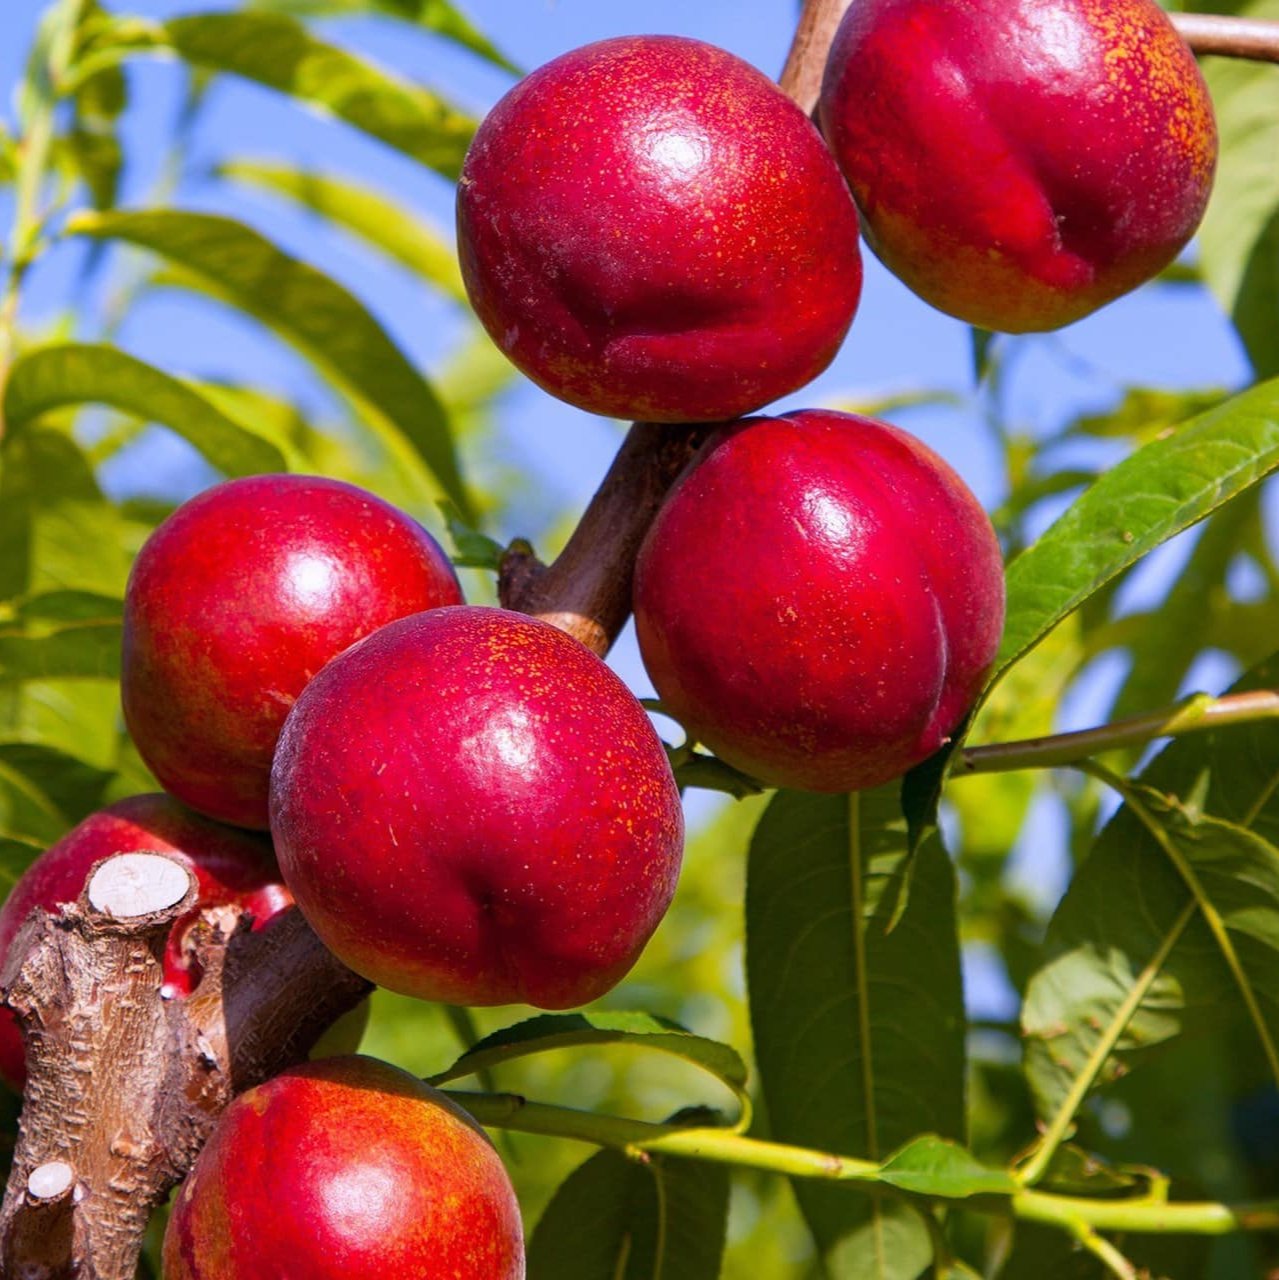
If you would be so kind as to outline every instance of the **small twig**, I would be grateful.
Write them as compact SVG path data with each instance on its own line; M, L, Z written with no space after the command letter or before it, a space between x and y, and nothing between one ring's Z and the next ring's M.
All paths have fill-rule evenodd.
M1212 14L1170 13L1169 17L1182 37L1194 52L1200 55L1216 55L1260 61L1279 62L1279 22Z
M36 911L16 938L2 978L5 999L18 1015L26 1046L28 1079L14 1163L0 1216L6 1276L40 1275L45 1248L29 1229L32 1216L46 1211L31 1201L31 1179L40 1187L51 1164L68 1167L84 1192L79 1201L54 1204L54 1218L69 1212L74 1221L62 1229L70 1251L69 1273L95 1280L126 1280L136 1264L136 1249L130 1252L129 1239L140 1239L155 1199L144 1192L166 1157L149 1126L152 1097L161 1086L168 1064L156 1058L168 1047L158 1006L166 941L173 924L195 905L197 889L194 877L178 862L156 854L128 854L99 863L79 900L56 915Z
M1177 706L1125 718L1106 725L1056 735L964 748L954 764L951 777L958 778L975 774L1037 768L1074 766L1099 753L1126 747L1143 746L1155 739L1217 729L1230 725L1279 718L1279 691L1260 690L1215 697L1200 694Z

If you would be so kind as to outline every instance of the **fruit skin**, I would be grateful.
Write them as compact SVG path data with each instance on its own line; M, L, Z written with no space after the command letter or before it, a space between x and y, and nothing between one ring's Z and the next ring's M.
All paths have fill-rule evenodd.
M552 1009L584 1004L611 988L629 969L670 903L679 870L683 829L679 797L663 748L645 713L618 677L580 643L545 623L500 609L464 606L433 611L386 626L335 660L305 690L284 726L272 776L272 830L285 879L316 933L346 964L376 983L419 998L471 1006L524 1002Z
M264 837L214 823L187 811L168 796L157 793L134 796L91 814L43 853L25 870L0 910L0 963L29 914L37 907L47 910L79 898L91 867L100 860L118 852L154 852L171 854L194 872L199 886L196 910L215 905L239 905L252 914L256 930L293 902L283 883L269 843ZM0 1008L0 1078L19 1091L25 1083L24 1049L15 1016L8 1008ZM166 947L164 973L166 989L174 995L188 995L196 980L181 945L193 917L189 915L174 924Z
M521 370L550 393L591 412L622 418L667 422L728 420L788 393L817 376L834 357L856 310L862 282L856 211L830 154L807 116L761 73L723 49L670 35L602 40L557 57L515 86L483 121L463 164L457 210L461 269L474 308L495 342Z
M716 435L666 500L641 547L636 569L634 607L641 654L662 701L693 735L727 761L770 784L826 792L864 789L892 779L936 750L970 708L994 659L1003 624L1004 586L1000 550L987 516L954 470L924 445L898 428L870 419L830 411L804 410L781 417L746 420Z
M344 648L383 624L421 610L460 602L461 594L451 563L434 539L404 513L353 485L312 476L262 475L223 483L186 502L150 536L136 559L126 590L122 682L124 716L138 749L165 789L191 807L213 818L251 828L267 828L269 773L276 740L288 710L309 679Z
M521 1280L525 1273L521 1223L514 1191L498 1156L482 1130L458 1105L407 1073L371 1058L345 1057L293 1068L240 1096L227 1108L175 1200L163 1243L164 1280L387 1280Z
M1209 196L1217 153L1217 131L1208 92L1193 56L1154 0L858 0L848 11L833 42L819 106L821 125L854 192L868 242L888 267L931 305L976 325L1011 332L1048 330L1077 320L1150 278L1172 261L1197 228Z

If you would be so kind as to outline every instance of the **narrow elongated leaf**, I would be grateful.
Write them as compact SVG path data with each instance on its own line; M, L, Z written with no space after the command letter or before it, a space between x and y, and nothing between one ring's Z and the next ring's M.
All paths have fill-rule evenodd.
M1261 723L1174 741L1146 770L1138 797L1147 820L1125 804L1101 833L1051 921L1045 944L1046 960L1029 985L1022 1020L1027 1040L1025 1066L1040 1115L1047 1117L1077 1106L1090 1088L1138 1067L1143 1052L1183 1031L1248 1017L1273 1068L1279 1063L1279 851L1272 840L1279 828L1279 724ZM1273 687L1279 676L1279 659L1272 659L1250 672L1235 689ZM1176 850L1176 862L1160 839Z
M1259 378L1279 374L1279 168L1273 161L1279 150L1279 114L1274 111L1279 75L1274 67L1245 59L1208 59L1205 70L1220 130L1221 154L1214 193L1198 236L1203 277L1235 324ZM1239 10L1248 17L1279 20L1279 0L1260 0Z
M73 624L31 634L11 633L0 629L0 683L22 681L73 678L113 679L119 677L122 628L118 621L93 624Z
M109 31L96 38L93 51L82 67L82 74L110 64L113 59L134 52L172 52L202 70L237 75L287 95L342 120L452 180L456 178L477 122L427 87L404 80L312 35L303 24L285 15L260 12L230 11L190 15L145 26L126 20L116 25L116 48Z
M88 591L51 591L38 594L18 602L14 609L15 617L24 622L74 622L89 623L120 622L123 610L123 599Z
M616 1151L602 1151L586 1161L565 1180L543 1214L528 1246L527 1280L691 1280L714 1280L720 1273L727 1224L729 1181L727 1168L655 1156L647 1165L637 1164Z
M1146 444L1191 418L1215 407L1228 397L1228 392L1222 388L1182 389L1172 390L1148 387L1129 387L1116 405L1104 411L1082 413L1061 430L1056 439L1067 439L1078 436L1130 440L1137 444Z
M112 773L89 764L68 753L37 743L0 743L0 763L10 776L20 774L42 793L62 817L65 827L79 821L98 807L105 790L112 780Z
M286 457L276 445L227 417L195 389L160 370L115 348L102 345L69 343L37 349L21 357L13 367L4 392L4 418L12 431L51 409L89 403L106 404L150 422L161 422L190 443L211 465L229 477L287 470Z
M564 1014L543 1014L497 1031L470 1048L452 1066L430 1079L437 1086L524 1056L569 1047L589 1045L626 1045L673 1054L701 1066L740 1096L746 1085L746 1068L739 1054L730 1046L692 1034L674 1022L645 1013L590 1011Z
M7 897L19 878L34 859L41 852L43 847L40 843L10 836L0 835L0 901Z
M963 1131L964 1022L952 868L935 832L925 839L914 859L909 900L899 911L909 853L895 786L852 796L821 796L782 792L772 801L752 841L748 870L746 955L751 1011L758 1065L774 1138L878 1161L922 1132L960 1139ZM915 1279L933 1252L926 1226L910 1206L888 1198L847 1194L847 1190L796 1180L795 1191L832 1276Z
M372 188L347 179L266 161L234 160L219 165L218 175L296 201L375 248L458 301L467 300L455 249L450 238L431 226L423 214Z
M518 75L521 70L508 59L482 34L462 11L448 0L255 0L252 7L300 16L335 16L368 13L380 13L409 22L442 36L467 49L497 66Z
M122 592L127 567L122 549L122 526L116 509L102 496L84 454L70 437L59 431L32 427L6 435L0 453L0 599L66 589Z
M1112 706L1108 718L1118 719L1173 702L1194 659L1208 644L1217 625L1220 609L1230 601L1225 585L1228 572L1249 531L1260 525L1259 490L1252 490L1209 519L1187 563L1156 612L1145 617L1143 625L1135 631L1130 646L1132 667ZM1243 656L1249 664L1271 648L1261 633L1256 634L1253 651Z
M1161 543L1224 505L1279 466L1279 380L1271 380L1190 421L1171 436L1149 444L1099 478L1035 544L1013 561L1008 570L1007 623L996 667L996 679L1061 620L1096 591Z
M902 1189L923 1195L959 1199L986 1194L1013 1195L1021 1186L1009 1172L984 1166L972 1153L957 1143L932 1135L924 1135L905 1145L886 1160L879 1171L881 1180Z
M248 226L222 217L178 211L155 211L84 215L72 220L71 230L84 235L122 240L156 252L196 279L200 287L261 321L306 354L318 369L355 400L369 422L402 457L406 441L466 517L473 511L462 482L446 415L434 391L359 300L320 271L289 256Z

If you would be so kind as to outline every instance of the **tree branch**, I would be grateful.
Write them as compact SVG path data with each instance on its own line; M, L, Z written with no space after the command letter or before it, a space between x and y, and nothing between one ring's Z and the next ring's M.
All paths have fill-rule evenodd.
M1075 765L1102 752L1126 747L1143 746L1155 739L1211 730L1242 723L1279 718L1279 691L1258 690L1218 697L1200 694L1176 706L1125 718L1105 725L1050 736L964 748L953 765L952 778L984 773Z
M1170 13L1169 17L1182 37L1194 52L1200 55L1215 55L1279 63L1279 22L1214 14Z
M505 555L500 573L499 592L503 605L536 616L568 632L602 657L607 652L629 615L634 564L639 547L669 488L714 429L714 423L679 426L639 423L632 427L604 479L560 556L548 569L519 545Z
M825 66L832 41L851 0L806 0L797 29L779 81L780 85L806 113L812 114L819 98Z
M238 909L204 911L189 936L202 977L187 999L165 1000L161 993L165 947L173 924L193 909L196 885L183 865L161 854L124 853L97 863L79 900L56 913L35 911L14 942L0 985L23 1030L29 1076L13 1166L0 1214L0 1253L4 1276L90 1280L132 1280L149 1215L186 1172L231 1096L297 1061L327 1026L366 995L370 986L327 952L293 907L256 934Z

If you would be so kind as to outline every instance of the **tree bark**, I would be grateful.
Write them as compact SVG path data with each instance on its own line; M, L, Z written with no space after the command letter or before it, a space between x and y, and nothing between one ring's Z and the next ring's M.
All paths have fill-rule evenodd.
M238 908L204 911L187 935L202 977L190 997L168 1000L162 996L164 950L171 928L195 903L195 883L181 864L162 855L123 854L97 864L79 901L56 913L34 912L15 941L0 983L25 1035L28 1080L14 1161L0 1213L0 1250L4 1275L19 1280L132 1280L149 1216L189 1168L230 1097L301 1059L326 1028L367 994L371 985L344 967L318 940L294 907L256 934ZM114 893L94 892L115 877Z

